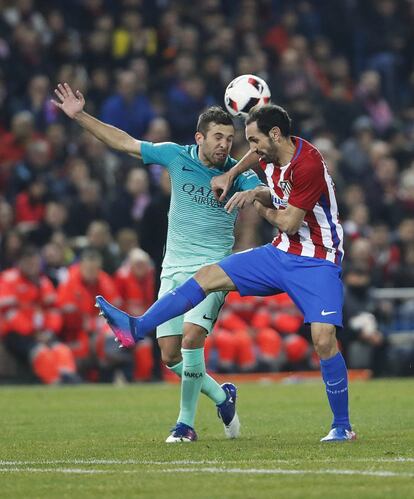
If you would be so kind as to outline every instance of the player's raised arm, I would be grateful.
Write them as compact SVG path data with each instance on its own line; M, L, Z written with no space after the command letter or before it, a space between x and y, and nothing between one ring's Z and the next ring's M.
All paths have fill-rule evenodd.
M259 158L256 152L249 150L237 164L232 167L229 171L219 176L214 177L211 181L211 186L215 199L223 203L225 199L237 176L246 171L258 163Z
M68 83L58 84L55 93L59 101L53 99L52 102L66 114L70 118L74 120L100 140L113 149L130 154L141 159L141 141L134 138L125 132L117 128L102 122L84 111L85 100L81 92L78 90L74 93Z

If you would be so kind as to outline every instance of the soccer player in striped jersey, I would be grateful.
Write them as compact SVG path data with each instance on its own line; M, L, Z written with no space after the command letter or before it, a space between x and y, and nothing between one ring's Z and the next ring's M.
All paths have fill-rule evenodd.
M234 127L230 115L219 107L212 107L200 115L195 136L196 144L184 146L173 143L154 144L136 139L121 130L101 122L82 110L86 101L78 90L75 94L67 83L59 84L55 92L59 101L54 101L56 106L110 147L139 158L146 164L156 163L164 166L170 174L172 189L166 250L163 266L159 296L167 295L192 276L202 266L216 261L231 254L234 241L234 226L237 214L227 212L224 208L225 203L215 200L210 184L211 180L234 166L237 162L229 156L234 135ZM236 438L241 430L236 408L236 387L230 383L220 385L206 373L204 361L204 344L206 336L212 330L224 301L226 292L213 293L196 308L169 321L156 329L163 362L182 379L180 413L176 425L166 442L190 442L198 439L193 425L200 391L204 393L214 401L224 425L225 434L229 438ZM246 170L235 179L233 191L257 189L266 190L252 170Z
M216 264L202 267L194 277L155 304L142 317L130 318L133 329L126 328L124 314L103 300L97 299L108 318L112 321L112 328L121 344L128 338L135 342L156 325L195 306L212 292L238 290L241 295L271 295L286 291L302 312L306 323L310 323L313 343L320 360L322 375L333 416L333 423L327 436L321 439L325 442L352 440L356 438L350 424L348 405L348 377L345 362L337 347L336 327L342 327L343 288L341 278L341 263L343 256L343 233L339 220L333 184L321 154L313 145L301 138L291 136L291 120L284 109L271 103L249 113L246 122L246 136L252 153L222 176L213 181L214 192L223 191L219 199L224 199L234 179L249 166L254 158L259 159L264 170L270 187L267 192L262 190L245 193L236 192L226 204L226 210L230 212L252 202L260 214L278 229L278 234L272 243L227 257Z

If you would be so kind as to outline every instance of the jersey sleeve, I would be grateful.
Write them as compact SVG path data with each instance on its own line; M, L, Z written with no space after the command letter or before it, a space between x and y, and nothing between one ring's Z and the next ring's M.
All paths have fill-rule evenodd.
M233 191L237 192L238 191L245 191L253 189L260 185L264 185L260 180L256 173L253 170L249 169L238 176L234 182Z
M324 174L324 166L321 158L314 154L310 154L308 157L304 158L303 162L297 165L292 174L292 190L289 197L288 203L296 207L307 211L311 211L320 198L325 189L326 185Z
M173 142L155 143L145 141L141 141L141 153L144 164L158 164L164 166L168 168L169 166L180 153L183 147Z

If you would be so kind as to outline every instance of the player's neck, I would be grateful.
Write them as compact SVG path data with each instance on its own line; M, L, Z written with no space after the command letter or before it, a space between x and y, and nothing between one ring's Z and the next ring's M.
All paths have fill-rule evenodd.
M280 166L284 166L291 162L295 152L296 146L291 137L290 137L286 139L281 139L281 142L279 147L278 162Z

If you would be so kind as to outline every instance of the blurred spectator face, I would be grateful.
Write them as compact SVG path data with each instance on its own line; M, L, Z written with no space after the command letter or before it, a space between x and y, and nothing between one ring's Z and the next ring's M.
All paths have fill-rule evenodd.
M360 92L363 96L370 97L375 97L381 94L381 81L380 76L378 72L371 70L363 72L360 78L360 82L358 86Z
M377 225L373 226L370 234L370 238L371 242L374 247L379 249L386 248L389 246L391 240L391 236L389 228L384 224L380 224L382 225Z
M19 263L19 268L22 273L26 277L31 280L36 280L39 276L41 272L41 259L39 254L33 252L33 254L24 255L20 258Z
M299 56L296 50L292 48L287 48L283 53L281 59L281 71L282 71L288 74L298 71L301 67L299 61Z
M345 57L335 57L330 63L329 70L329 74L330 78L336 81L340 81L345 82L350 78L350 69L349 64Z
M36 202L42 201L47 191L47 187L46 185L41 179L37 179L32 182L28 187L29 197L34 201L38 201Z
M337 168L337 164L340 158L340 152L336 149L334 144L332 140L328 138L322 137L315 140L314 139L314 143L315 147L319 150L323 157L327 165L329 173L332 175L336 172Z
M64 31L65 29L65 23L64 18L61 12L57 10L52 10L48 15L47 20L49 28L55 33L60 33Z
M323 61L331 61L331 56L332 50L330 42L327 38L319 36L314 42L312 53L313 53L314 58L320 62Z
M127 179L126 185L126 189L131 195L135 197L148 192L149 184L148 175L146 171L142 169L134 168L129 173Z
M103 248L107 247L111 240L111 236L108 224L106 222L96 221L91 223L87 230L87 238L90 245L95 248Z
M121 254L126 255L134 248L138 247L138 238L136 233L133 229L125 228L119 231L117 235L117 243Z
M181 50L192 53L197 51L199 46L199 31L195 27L191 26L187 26L180 31L180 35L179 44Z
M377 163L375 167L375 172L378 179L383 186L387 186L396 184L397 179L398 169L398 165L395 159L389 157L385 157L380 159Z
M198 77L193 77L186 80L185 81L185 88L189 96L196 101L198 101L202 100L205 94L205 85L202 79Z
M67 211L65 206L59 203L55 202L49 202L46 206L45 219L46 223L52 227L59 228L63 226L67 219Z
M4 233L12 227L13 223L13 210L10 204L8 203L4 200L0 200L0 233Z
M117 88L118 92L124 99L128 101L134 98L136 94L137 83L136 78L134 72L130 71L124 71L119 75Z
M350 213L349 220L351 220L359 227L364 227L368 225L369 221L369 211L366 205L362 203L353 207Z
M198 131L195 136L196 141L200 148L200 159L214 166L221 167L225 162L230 152L232 146L234 135L234 127L230 125L217 124L213 122L210 122L205 136Z
M89 47L89 51L95 54L103 54L107 53L110 47L110 43L111 39L110 37L110 33L102 30L95 30L89 35L88 39Z
M401 242L405 244L409 244L414 243L414 219L408 218L402 221L398 228L398 234L401 241Z
M52 242L45 245L42 251L42 256L45 264L49 267L60 267L64 265L64 249L61 245Z
M161 117L156 117L150 122L148 130L146 136L146 140L157 143L162 142L171 141L171 132L169 124L167 120Z
M137 12L132 10L128 10L122 14L121 19L122 24L126 29L132 33L138 33L142 28L143 23L141 15Z
M371 260L372 253L372 249L371 244L369 240L364 238L359 238L354 241L351 246L350 251L350 260L364 268L369 269Z
M12 118L11 124L11 128L12 132L18 141L24 141L28 139L32 135L33 131L33 127L34 123L32 114L27 111L23 111L15 114Z
M137 83L137 88L140 92L145 90L148 78L149 70L147 61L143 58L136 58L131 61L129 66L130 70L135 74L135 79Z
M11 255L15 258L18 256L23 246L23 242L22 235L16 230L11 230L6 234L5 238L4 251L7 255Z
M399 188L399 196L403 201L414 202L414 165L407 170L403 172L400 179Z
M89 255L91 256L86 256L82 257L80 264L80 272L82 279L86 282L91 284L95 283L98 279L99 273L102 269L102 258L98 255L93 255L95 256Z
M94 206L100 204L100 199L101 191L99 183L97 181L89 180L83 184L79 188L79 195L80 201L84 204L88 206Z
M132 274L139 279L145 276L152 266L150 258L148 254L139 248L135 248L129 253L128 257L128 261Z
M378 140L373 143L372 144L369 151L370 158L372 165L376 165L380 159L384 158L389 157L391 153L390 146L388 143L381 141Z
M92 85L94 88L102 91L105 92L109 91L110 84L110 80L108 72L101 68L95 68L91 73L91 79Z
M55 151L58 151L65 148L66 144L65 127L61 124L55 123L48 126L46 133L47 139L51 146Z
M26 156L28 161L30 165L36 168L36 170L40 170L45 169L48 165L50 157L50 151L48 142L44 140L39 139L31 141L28 145Z
M174 68L174 72L176 76L179 80L187 78L196 73L196 66L197 66L195 58L187 54L181 54L175 59Z
M353 184L348 187L345 191L344 196L344 201L347 207L350 208L354 205L362 203L366 202L365 201L365 195L364 191L361 186L357 184Z
M39 75L32 78L29 83L28 88L28 93L30 98L33 103L43 103L47 98L49 93L50 81L48 77L44 75Z
M208 76L220 78L220 76L223 64L223 59L217 54L213 54L207 56L204 61L204 73Z
M74 158L69 161L68 168L68 174L71 181L76 187L80 190L83 185L90 181L89 169L86 162L81 158Z

